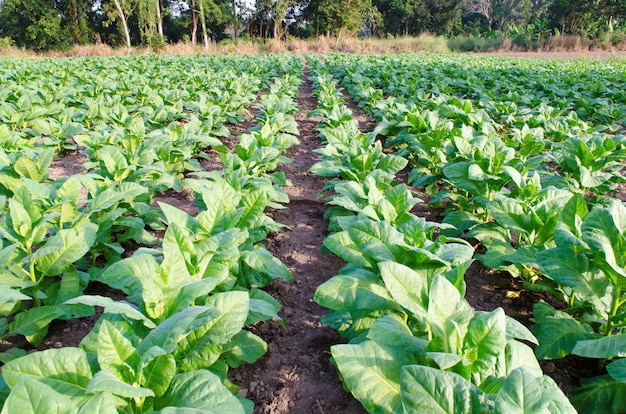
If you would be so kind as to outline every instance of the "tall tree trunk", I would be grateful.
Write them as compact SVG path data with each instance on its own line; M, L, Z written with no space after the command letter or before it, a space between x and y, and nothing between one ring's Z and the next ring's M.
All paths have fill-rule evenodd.
M191 0L192 22L192 29L191 36L192 46L196 47L197 43L197 35L198 21L198 17L197 12L195 8L196 4L196 0Z
M280 22L281 22L275 15L274 20L273 35L274 39L279 40L280 38Z
M234 15L234 25L233 23L234 34L235 40L237 40L239 36L239 24L238 13L236 4L236 0L232 0L232 4Z
M156 9L156 13L158 32L161 37L165 36L164 35L163 30L163 23L162 19L161 12L160 0L155 0Z
M114 0L115 5L120 16L124 32L126 39L126 54L130 56L131 44L130 37L128 27L126 21L126 19L120 4L118 0Z
M203 0L199 0L200 12L200 19L202 27L203 37L204 46L205 50L209 50L209 39L207 30L205 17L204 13Z

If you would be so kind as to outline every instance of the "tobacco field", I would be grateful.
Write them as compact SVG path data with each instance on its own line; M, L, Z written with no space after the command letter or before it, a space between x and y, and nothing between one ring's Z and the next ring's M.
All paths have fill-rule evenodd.
M462 55L264 55L243 56L175 55L52 59L0 58L0 399L3 413L482 413L626 413L626 220L624 162L626 155L626 64L608 61L524 59Z

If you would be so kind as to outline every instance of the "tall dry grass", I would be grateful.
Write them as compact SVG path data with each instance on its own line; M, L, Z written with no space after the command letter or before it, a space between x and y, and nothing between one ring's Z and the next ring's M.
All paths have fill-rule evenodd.
M592 40L584 39L579 36L570 36L548 37L540 39L512 38L507 37L490 39L476 38L469 36L460 36L450 39L429 34L422 34L416 37L374 38L366 39L342 36L334 37L320 36L314 39L287 38L284 42L272 39L232 40L211 43L206 47L202 44L192 45L190 41L173 44L167 44L157 50L145 47L133 47L130 53L139 55L152 53L173 54L248 54L271 53L295 53L299 54L314 53L320 54L331 53L354 53L358 54L371 53L377 54L386 53L413 53L426 52L430 53L465 52L521 53L526 52L574 52L583 53L603 51L614 52L626 51L626 37L614 35ZM95 56L116 56L126 54L126 48L113 48L105 44L100 43L89 45L78 45L68 50L43 52L36 52L12 46L0 47L0 56L29 57L72 57Z

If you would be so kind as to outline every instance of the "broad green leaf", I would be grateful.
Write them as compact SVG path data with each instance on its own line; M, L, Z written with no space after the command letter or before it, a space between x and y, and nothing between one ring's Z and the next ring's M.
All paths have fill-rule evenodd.
M203 324L221 315L220 311L212 306L195 306L186 309L173 315L162 322L146 336L136 349L140 354L144 354L151 348L155 346L162 348L166 353L173 353L181 341L185 339L191 329L197 324Z
M604 208L594 208L586 215L582 225L582 233L584 240L588 243L590 247L602 253L606 261L617 274L626 277L626 269L624 269L626 250L626 240L622 233L622 229L617 227L611 210Z
M493 219L508 230L517 233L527 234L535 230L528 209L525 209L521 202L514 199L504 198L488 202L486 207Z
M74 414L78 413L78 407L74 402L61 392L57 391L53 386L41 382L31 377L24 377L14 385L12 390L4 404L1 414Z
M68 348L52 349L35 352L9 362L3 366L2 375L9 386L13 389L21 378L31 378L46 384L69 398L76 396L80 397L84 395L87 385L94 374L87 354L82 349L66 347Z
M400 373L402 366L414 362L407 354L379 345L372 341L367 341L356 345L335 345L331 347L332 354L346 386L369 413L385 413L394 414L402 411L402 404L400 390Z
M244 324L247 326L263 320L274 319L279 322L284 329L286 329L284 322L278 315L278 311L282 308L279 302L266 292L259 289L253 289L249 291L250 297L248 316Z
M397 305L387 290L382 283L380 277L363 269L345 274L340 274L331 278L318 287L315 294L315 301L323 307L334 310L361 309L396 309Z
M26 208L19 201L15 200L9 200L9 216L13 231L24 238L28 237L29 232L31 232L33 227L33 222Z
M626 411L626 383L615 379L608 375L594 377L583 386L572 391L570 397L572 403L579 413L621 413Z
M410 352L416 355L424 355L429 341L414 336L407 324L396 314L390 313L378 319L377 319L370 329L367 334L367 338L376 342L381 345L385 345L389 347L398 347L406 352Z
M162 396L167 390L176 372L176 362L173 355L167 353L162 349L158 347L153 347L141 356L141 360L137 370L138 374L138 383L144 387L153 390L156 396Z
M534 413L549 414L548 407L548 399L543 397L543 394L539 380L523 369L517 369L509 375L497 394L495 400L496 408L496 412L507 413Z
M258 247L253 250L246 250L241 252L241 258L248 268L244 269L243 281L245 281L246 286L253 287L257 287L261 288L266 286L274 279L280 278L286 281L292 280L293 276L287 267L278 259L271 254L267 249Z
M427 278L407 267L398 263L389 261L378 264L385 285L394 299L403 307L417 316L425 318L428 311L428 290L429 290Z
M506 320L504 312L501 307L489 312L475 312L473 318L470 320L464 345L467 359L473 363L472 372L488 371L495 364L498 357L504 352L506 344Z
M506 318L506 332L507 338L511 338L520 339L531 343L537 345L538 343L537 339L527 327L517 320L507 315Z
M602 298L606 295L610 282L609 278L600 277L592 271L588 258L583 254L578 254L569 247L555 247L557 248L548 249L538 253L536 258L542 272L561 285L571 288L576 292L576 295L582 298Z
M206 304L214 306L221 313L217 316L198 321L184 338L181 338L178 342L175 355L178 362L180 371L191 371L197 369L207 369L216 361L222 351L222 346L231 340L243 327L249 313L249 296L248 292L231 291L214 295L207 298Z
M483 393L469 381L457 374L419 365L411 365L402 367L400 376L402 400L404 411L395 411L409 413L450 414L477 414L490 412L490 404Z
M108 392L100 392L93 397L86 403L80 407L78 414L90 414L94 413L103 414L117 414L118 412L115 399L112 393Z
M142 322L146 327L151 329L156 328L156 325L136 308L136 307L129 303L124 301L115 301L108 297L93 295L85 295L74 298L68 300L63 303L65 305L78 304L82 304L90 306L98 306L104 308L105 313L116 314L122 315L130 319Z
M588 358L609 359L626 356L626 334L622 334L597 339L583 340L577 342L571 353L577 355Z
M131 385L122 381L113 374L106 371L100 371L94 375L94 376L89 383L86 390L90 393L106 392L125 398L131 398L154 397L154 392L149 389Z
M626 359L618 359L610 363L606 367L607 371L613 379L621 382L626 383Z
M161 397L156 397L154 408L162 413L178 413L200 411L213 414L220 414L224 413L235 414L245 414L244 408L241 404L222 383L218 376L206 370L198 370L193 372L177 374L172 381L169 390ZM187 408L188 410L178 411L174 408Z
M41 255L37 252L32 255L36 262L37 266L45 275L57 275L61 274L73 263L84 256L95 242L98 230L98 225L91 223L86 223L78 228L66 229L60 230L56 235L49 238L40 251L42 251L49 246L54 246L59 248L45 255Z
M353 223L347 230L351 238L361 250L361 254L369 260L373 264L385 261L401 261L401 251L397 247L405 244L401 233L388 223L384 221L374 221L367 219L362 219Z
M439 351L453 353L458 353L461 346L461 342L467 333L469 323L474 313L470 305L460 294L456 287L444 277L436 274L433 278L429 287L428 300L428 308L426 320L429 325L432 332L432 338L429 344L429 351Z
M176 294L176 295L172 302L169 310L169 314L172 315L177 312L181 311L193 305L196 300L200 300L209 295L215 288L217 281L213 279L204 279L200 281L191 283L181 287Z
M171 223L167 229L162 243L164 259L161 265L163 274L167 279L167 285L171 287L185 285L191 281L191 277L195 275L194 265L198 262L197 254L188 230L182 228L176 223Z
M267 352L267 344L263 339L252 333L246 330L242 330L231 338L229 342L223 346L221 358L231 367L235 368L244 363L254 363Z
M557 310L554 315L545 317L540 324L532 326L532 328L539 342L539 344L535 351L538 359L546 359L561 358L571 353L577 342L599 337L588 325L584 325L565 313Z
M150 281L154 281L158 280L160 273L159 265L155 257L149 254L138 254L114 263L105 269L100 275L98 279L115 289L120 290L127 294L130 301L139 304L143 303L141 278Z
M100 327L98 334L98 362L101 369L116 375L121 380L127 382L133 382L136 373L134 370L139 360L139 357L130 340L128 339L118 330L112 324L105 320Z
M323 246L327 248L331 252L343 259L345 261L364 268L371 268L374 266L363 255L361 249L351 238L347 230L329 235L323 242Z
M21 313L17 314L14 319L9 325L11 335L21 335L28 336L37 334L41 330L48 327L51 321L60 317L65 314L63 307L58 305L56 306L44 306L33 308Z

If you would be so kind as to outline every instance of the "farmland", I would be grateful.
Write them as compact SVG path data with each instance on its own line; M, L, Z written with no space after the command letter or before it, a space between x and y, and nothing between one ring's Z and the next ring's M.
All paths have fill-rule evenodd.
M621 201L626 150L626 65L614 62L531 60L450 55L351 55L153 56L67 59L3 59L0 80L0 237L3 412L201 412L564 412L624 412L626 328L626 210Z

